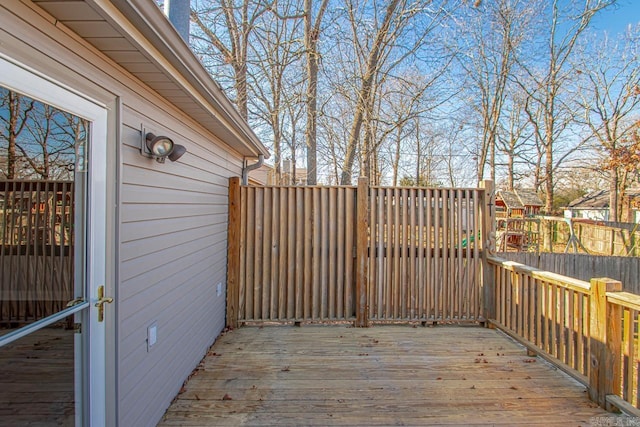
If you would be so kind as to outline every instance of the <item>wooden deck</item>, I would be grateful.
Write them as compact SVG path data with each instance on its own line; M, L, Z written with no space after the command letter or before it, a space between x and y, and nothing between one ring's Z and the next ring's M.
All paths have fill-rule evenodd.
M74 388L74 331L60 327L49 327L28 335L0 349L0 422L0 426L73 426L75 417Z
M529 357L525 349L498 331L475 326L414 327L404 326L378 326L365 329L343 326L247 327L232 331L220 337L168 410L159 426L260 425L522 425L566 426L619 425L600 417L615 417L588 400L585 387L536 357Z

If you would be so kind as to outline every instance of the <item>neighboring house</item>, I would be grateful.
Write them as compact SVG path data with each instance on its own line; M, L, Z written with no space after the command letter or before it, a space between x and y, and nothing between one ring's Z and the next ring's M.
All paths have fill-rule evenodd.
M306 168L295 168L295 180L292 168L292 164L290 160L285 160L282 164L282 169L280 183L278 183L274 166L269 164L264 164L249 173L248 178L248 183L251 185L265 185L269 186L274 185L291 185L295 186L306 185L307 177L307 173Z
M260 167L250 172L248 176L248 185L274 185L275 174L273 166L268 164L262 164Z
M285 160L283 163L282 177L282 181L284 185L306 185L307 179L307 168L296 167L294 172L294 163L290 160Z
M76 374L72 390L56 397L56 405L70 404L77 425L155 426L183 384L225 326L225 299L228 196L228 177L241 176L244 160L268 155L267 151L152 0L3 0L0 4L0 87L5 93L18 94L71 114L87 124L87 163L75 160L75 200L88 201L77 208L75 219L75 298L55 316L0 333L0 350L44 331L43 324L71 316L76 334L75 347L67 357L75 361ZM145 142L147 133L168 137L187 150L178 160L161 163L149 157ZM58 390L47 385L55 372L37 377L41 390ZM29 402L35 395L11 410L30 412ZM17 387L3 388L3 397Z
M610 221L609 210L609 191L605 190L598 190L572 201L565 209L565 217L590 219L597 221ZM628 188L622 201L622 222L640 223L640 188L635 187L633 188Z
M610 221L610 193L606 190L600 190L588 194L572 201L565 209L565 217L580 218L601 221ZM640 223L640 188L631 188L626 190L622 205L622 216L623 222Z
M569 204L565 210L565 217L591 219L589 220L608 221L609 219L609 192L605 190L600 190L588 194L572 201Z

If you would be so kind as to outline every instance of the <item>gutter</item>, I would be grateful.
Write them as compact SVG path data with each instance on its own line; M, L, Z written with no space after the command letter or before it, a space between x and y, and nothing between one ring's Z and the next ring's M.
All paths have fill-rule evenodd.
M259 154L257 162L251 165L247 165L246 162L246 158L245 161L245 167L243 167L242 174L242 185L248 185L248 175L250 171L260 168L263 165L264 161L264 156L263 154Z
M153 56L146 57L161 69L165 70L176 83L187 91L193 90L200 98L193 98L205 110L229 129L239 144L247 148L243 154L261 154L268 158L269 152L217 84L208 73L201 63L155 2L146 0L86 0L108 14L104 18L116 28L119 27L124 31L123 36L144 54L149 51L148 47L141 44L134 32L139 32L162 56L169 63L170 67ZM133 26L134 30L123 27L120 16ZM122 15L113 14L108 7L114 7ZM172 75L174 69L180 76Z

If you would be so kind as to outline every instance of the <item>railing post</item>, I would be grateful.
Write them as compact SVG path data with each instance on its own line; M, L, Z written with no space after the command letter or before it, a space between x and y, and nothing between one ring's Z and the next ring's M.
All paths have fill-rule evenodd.
M589 397L601 407L606 408L606 395L615 394L620 386L621 380L620 349L622 312L620 306L616 305L608 306L606 299L606 292L618 292L622 290L622 283L611 279L603 278L593 278L591 282L590 309L590 350Z
M356 239L356 289L355 302L356 316L355 327L368 327L369 320L368 301L368 270L369 234L368 225L369 187L367 178L361 177L358 179L356 215L357 222Z
M496 313L495 277L493 275L493 269L489 265L487 258L489 254L495 252L495 200L494 189L492 180L484 180L480 183L481 193L481 205L480 209L482 234L481 238L482 258L481 266L482 272L482 300L483 316L487 326L490 325L489 319L495 319Z
M229 328L237 328L238 322L239 292L240 259L241 253L240 249L241 245L240 239L241 235L241 189L239 177L232 177L229 179L228 200L228 229L227 242L228 246L227 257L227 280L226 323Z

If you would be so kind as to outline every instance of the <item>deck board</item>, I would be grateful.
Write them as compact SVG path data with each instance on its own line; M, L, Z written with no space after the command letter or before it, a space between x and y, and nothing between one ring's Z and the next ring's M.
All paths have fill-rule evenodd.
M496 330L466 326L413 327L409 326L379 326L363 329L340 326L304 326L302 327L247 327L232 331L220 337L166 413L159 426L246 425L538 425L588 426L597 417L614 417L588 400L584 387L540 359L528 356L524 348Z

